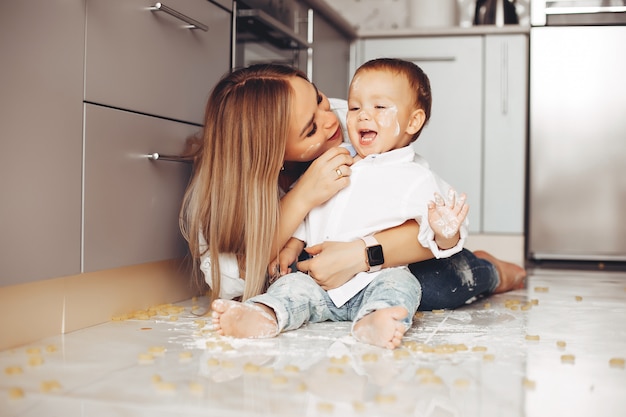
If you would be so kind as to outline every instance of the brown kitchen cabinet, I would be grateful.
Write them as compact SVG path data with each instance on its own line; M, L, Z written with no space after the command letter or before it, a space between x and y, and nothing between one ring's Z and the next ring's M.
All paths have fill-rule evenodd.
M191 172L191 164L149 159L148 155L157 151L163 154L178 155L184 151L186 139L198 131L198 126L96 105L85 104L85 161L84 184L84 273L123 266L183 257L186 252L186 245L180 233L178 220L181 200Z
M232 12L206 0L167 0L159 4L184 16L175 17L165 11L156 11L153 7L157 2L150 0L87 0L86 28L85 91L85 101L198 124L202 124L205 105L211 88L230 68ZM186 20L198 22L194 30Z
M71 274L80 273L81 227L82 105L83 91L84 29L84 0L22 0L0 2L0 123L0 287Z
M185 246L178 227L178 211L191 169L189 164L148 160L148 153L181 154L187 137L200 131L206 102L211 88L230 69L231 55L232 1L170 0L165 5L207 26L207 31L189 28L178 18L164 12L149 10L156 2L141 0L24 0L0 3L0 55L2 59L2 76L0 80L0 165L2 169L0 177L0 287L94 271L183 257Z

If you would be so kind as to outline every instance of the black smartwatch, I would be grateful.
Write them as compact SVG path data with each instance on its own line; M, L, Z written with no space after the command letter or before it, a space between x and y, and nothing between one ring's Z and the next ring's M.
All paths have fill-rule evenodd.
M368 272L375 272L381 270L384 262L384 258L382 246L379 243L372 235L360 238L365 242L366 248L366 256L367 262L369 267Z

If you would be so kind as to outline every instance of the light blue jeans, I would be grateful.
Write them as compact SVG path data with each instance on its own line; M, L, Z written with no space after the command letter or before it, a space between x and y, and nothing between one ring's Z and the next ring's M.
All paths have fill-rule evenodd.
M399 267L385 269L366 287L342 306L337 308L328 295L309 275L299 272L288 274L280 278L269 287L266 293L248 299L245 303L261 303L273 309L277 318L279 332L297 329L308 322L316 323L326 321L352 321L353 325L364 316L374 311L393 306L403 306L408 311L408 315L402 322L408 330L411 326L413 317L419 305L421 298L421 284L407 268Z

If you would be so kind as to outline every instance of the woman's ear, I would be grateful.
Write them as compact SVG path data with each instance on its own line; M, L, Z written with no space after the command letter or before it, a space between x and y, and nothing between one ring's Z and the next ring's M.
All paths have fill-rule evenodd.
M411 114L409 118L409 122L406 131L408 134L413 135L419 131L425 123L426 117L425 113L423 109L415 109Z

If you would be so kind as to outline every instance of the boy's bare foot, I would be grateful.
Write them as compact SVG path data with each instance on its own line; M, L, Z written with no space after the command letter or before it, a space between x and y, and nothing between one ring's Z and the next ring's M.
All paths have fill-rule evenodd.
M523 289L525 285L526 272L524 268L513 263L503 261L496 258L487 252L483 251L474 251L473 253L479 258L484 259L492 263L497 269L500 279L499 285L495 288L494 293L500 293L517 289Z
M238 338L267 338L276 336L278 332L277 322L274 311L270 308L261 304L246 304L229 300L219 299L212 302L212 321L218 334L226 336L230 336Z
M355 324L353 331L353 336L359 341L370 344L389 349L394 349L400 345L404 334L407 330L404 324L400 321L407 316L408 312L404 307L398 306L394 306L375 311L366 315Z

